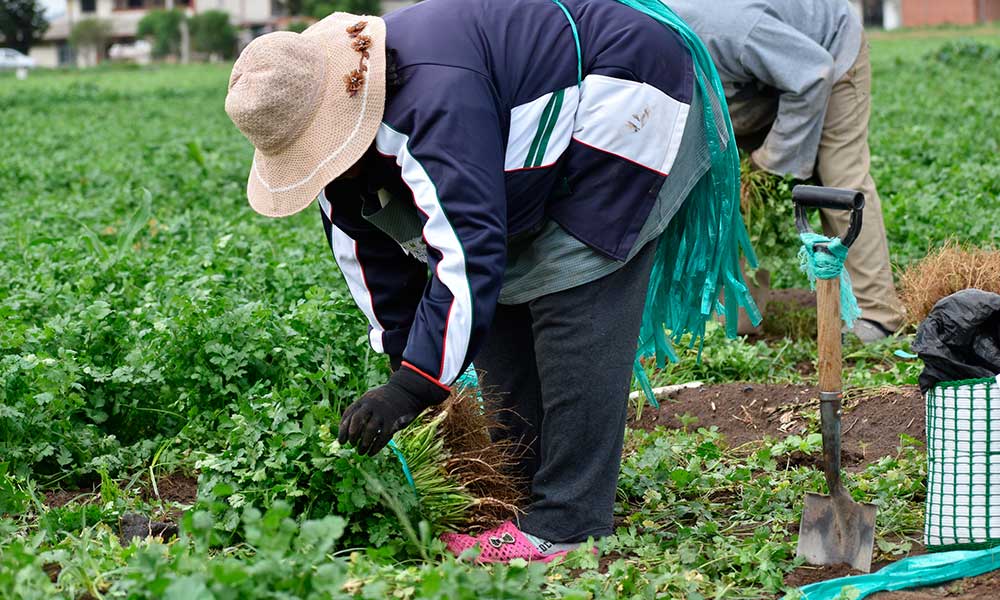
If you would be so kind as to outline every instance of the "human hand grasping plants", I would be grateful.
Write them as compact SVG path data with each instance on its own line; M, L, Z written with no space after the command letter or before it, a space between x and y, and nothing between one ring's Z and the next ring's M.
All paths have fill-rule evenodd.
M404 365L394 372L386 384L370 390L346 409L340 422L338 438L341 444L350 444L355 446L360 454L372 456L379 452L389 441L395 433L405 427L430 406L443 402L448 396L448 391L432 383Z

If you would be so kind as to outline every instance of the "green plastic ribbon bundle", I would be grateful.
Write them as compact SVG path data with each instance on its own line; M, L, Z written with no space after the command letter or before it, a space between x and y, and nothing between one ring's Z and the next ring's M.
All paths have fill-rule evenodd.
M685 334L691 334L689 348L704 340L706 323L717 313L725 316L727 336L736 338L739 307L744 307L754 325L759 324L761 316L743 280L740 262L740 249L744 253L751 268L756 268L757 260L748 237L739 208L739 157L722 83L707 48L685 22L659 0L616 0L649 16L680 35L692 54L698 89L704 99L702 116L707 134L711 166L695 186L659 240L646 301L634 370L637 378L651 404L657 406L650 383L639 361L641 357L656 356L658 367L663 367L667 360L678 361L672 343L680 343ZM724 140L715 134L720 131L718 118L723 119L728 137ZM719 301L720 291L724 296L724 303Z
M854 294L850 278L844 266L848 253L849 247L844 245L838 237L831 238L810 232L800 234L803 245L799 252L800 268L807 274L813 291L817 279L829 279L840 278L840 303L841 317L848 328L852 328L856 320L862 315ZM824 246L825 250L816 251L818 246Z

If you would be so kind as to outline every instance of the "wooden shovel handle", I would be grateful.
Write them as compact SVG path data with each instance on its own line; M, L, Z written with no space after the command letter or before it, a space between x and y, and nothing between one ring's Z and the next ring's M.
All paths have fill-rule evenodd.
M845 495L840 476L841 432L840 420L842 387L842 361L840 299L840 282L839 278L817 280L817 301L819 376L821 408L821 425L823 438L824 472L831 496L837 497Z
M818 349L818 366L820 391L840 394L842 390L842 358L840 304L840 281L838 277L831 279L818 279L816 285L817 289Z

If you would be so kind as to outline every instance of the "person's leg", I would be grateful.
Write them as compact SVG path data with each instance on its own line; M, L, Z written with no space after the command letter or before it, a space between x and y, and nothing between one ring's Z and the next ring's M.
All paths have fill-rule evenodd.
M535 354L542 391L542 416L540 430L541 464L532 481L532 500L518 524L522 531L550 542L581 542L590 536L599 537L613 533L613 510L618 478L627 409L627 397L656 241L653 241L620 270L596 281L562 292L544 296L529 303L534 323Z
M862 318L875 322L888 331L896 331L904 324L905 314L894 285L880 200L870 172L870 151L868 143L871 73L867 40L863 39L860 53L854 65L833 87L826 116L817 161L817 174L822 185L856 190L864 193L866 200L861 234L851 248L846 264L862 314ZM849 212L822 209L821 215L824 231L829 235L844 236L849 224Z
M490 432L493 440L510 439L518 443L518 475L530 482L538 468L539 460L538 424L541 419L541 391L535 358L531 314L527 304L517 305L498 305L489 333L474 363L480 374L480 384L487 409L495 414L498 427Z

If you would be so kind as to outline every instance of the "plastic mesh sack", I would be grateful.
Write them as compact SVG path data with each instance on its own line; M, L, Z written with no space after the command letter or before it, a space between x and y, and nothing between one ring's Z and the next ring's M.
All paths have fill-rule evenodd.
M949 550L982 548L1000 545L1000 377L943 383L932 388L926 395L927 466L928 474L925 512L924 543L928 550Z

